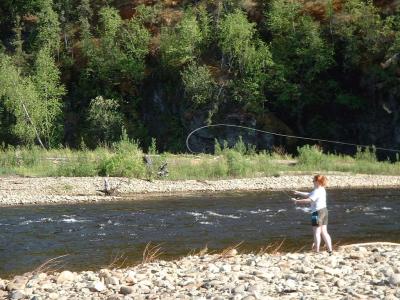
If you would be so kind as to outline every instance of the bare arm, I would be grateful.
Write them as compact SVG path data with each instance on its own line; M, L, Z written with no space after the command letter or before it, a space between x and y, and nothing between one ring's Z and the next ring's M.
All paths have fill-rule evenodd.
M291 198L291 200L293 200L295 204L300 203L309 203L313 201L309 198L303 199L301 199Z
M300 199L292 198L292 200L293 200L295 204L300 203L309 203L313 201L309 198L304 199Z
M310 193L306 192L303 192L295 190L293 191L295 195L300 195L301 196L308 197Z

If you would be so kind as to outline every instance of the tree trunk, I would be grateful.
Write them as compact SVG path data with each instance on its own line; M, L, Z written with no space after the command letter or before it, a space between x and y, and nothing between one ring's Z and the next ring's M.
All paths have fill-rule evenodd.
M44 149L46 150L46 148L42 142L41 140L38 132L35 125L34 124L28 112L24 103L22 103L23 108L26 115L29 121L34 129L37 139L39 143L43 148Z

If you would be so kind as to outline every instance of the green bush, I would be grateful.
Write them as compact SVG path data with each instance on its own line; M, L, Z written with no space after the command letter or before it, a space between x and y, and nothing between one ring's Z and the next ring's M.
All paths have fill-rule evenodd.
M298 154L298 163L304 166L320 166L326 161L326 157L324 153L316 146L305 145L305 146L297 148Z
M117 154L101 162L99 168L99 174L103 176L107 175L117 177L131 177L140 178L145 175L145 167L142 160L142 157L138 157L133 154L129 156L129 152L124 154Z
M55 171L55 176L59 176L74 177L72 176L81 177L87 177L94 176L98 175L98 170L96 161L90 158L90 152L78 152L76 156L71 157L65 162L61 163Z
M129 140L123 136L120 142L114 144L114 148L117 153L109 157L101 160L99 167L99 174L104 176L107 175L112 176L131 177L140 178L144 176L146 172L145 165L143 161L143 153L139 147L137 143Z
M227 163L228 169L228 175L231 176L235 177L244 176L249 173L250 169L250 165L247 162L244 156L240 153L233 149L226 149L223 153Z
M362 147L357 147L357 152L355 156L356 161L370 162L375 163L373 162L377 162L376 151L375 147L373 145L372 147L360 148Z

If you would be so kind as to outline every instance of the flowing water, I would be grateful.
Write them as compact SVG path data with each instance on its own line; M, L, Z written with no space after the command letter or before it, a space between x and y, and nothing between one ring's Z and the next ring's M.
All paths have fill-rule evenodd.
M0 207L0 277L5 277L33 270L47 260L61 255L69 254L50 265L52 269L84 270L104 267L120 257L127 257L126 263L133 264L141 260L144 247L147 243L160 244L164 253L163 258L175 258L200 249L207 245L210 250L219 250L243 242L240 246L242 251L255 251L272 243L277 244L284 240L282 250L310 249L312 238L308 206L295 206L284 192L230 192L228 193L205 193L187 196L160 196L145 200L121 201L110 203L9 207ZM400 190L392 189L356 189L342 190L328 189L329 228L334 243L342 243L376 241L400 242Z

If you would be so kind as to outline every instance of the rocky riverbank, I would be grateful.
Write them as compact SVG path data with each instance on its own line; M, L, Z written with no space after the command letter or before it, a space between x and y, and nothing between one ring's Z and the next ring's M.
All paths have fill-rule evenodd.
M241 190L286 190L306 188L310 189L312 185L311 175L283 175L285 176L256 178L221 180L190 180L180 181L158 180L151 182L145 180L122 178L109 178L110 186L116 190L115 195L105 196L100 190L104 189L104 178L100 177L57 177L32 178L22 177L6 177L0 178L0 206L10 205L60 203L71 203L101 201L112 201L120 199L143 199L145 194L155 194L195 192L208 191L206 192ZM333 188L384 187L400 187L400 176L366 175L336 174L328 174L329 187Z
M13 299L29 299L33 300L50 299L68 300L77 299L105 299L109 300L152 299L247 299L380 299L391 300L400 298L400 244L382 243L363 244L340 247L330 257L327 253L249 254L238 255L236 249L230 249L222 254L190 256L174 261L156 261L124 269L103 269L97 272L87 271L78 273L67 271L52 274L40 273L31 273L16 277L9 281L0 280L0 298Z

